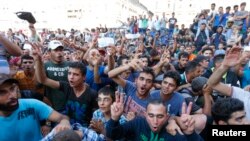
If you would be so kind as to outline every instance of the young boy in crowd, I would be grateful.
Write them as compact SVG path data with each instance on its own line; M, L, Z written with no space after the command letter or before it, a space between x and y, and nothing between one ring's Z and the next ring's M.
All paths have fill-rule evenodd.
M106 132L104 130L106 126L108 120L110 120L111 116L111 106L115 100L115 93L110 86L106 86L104 87L98 91L98 96L97 100L99 108L93 114L93 115L92 119L90 123L90 127L98 133L103 134ZM125 117L126 116L121 116L120 120L119 121L121 125L127 121Z

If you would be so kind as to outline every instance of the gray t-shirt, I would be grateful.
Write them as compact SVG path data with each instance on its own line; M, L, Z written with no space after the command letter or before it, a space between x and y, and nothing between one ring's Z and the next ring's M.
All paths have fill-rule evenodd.
M249 13L246 11L237 11L235 14L236 17L247 15ZM240 20L236 20L235 19L234 24L239 26L241 24L245 22L243 20L245 19L238 19Z

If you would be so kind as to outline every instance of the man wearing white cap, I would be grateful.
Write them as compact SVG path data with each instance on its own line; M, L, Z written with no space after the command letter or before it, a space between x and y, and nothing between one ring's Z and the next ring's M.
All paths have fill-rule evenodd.
M50 57L50 61L45 63L44 68L45 66L45 72L47 77L54 80L59 81L68 81L67 78L69 62L65 61L64 60L63 44L59 41L57 40L53 40L49 42L48 46ZM45 94L51 102L52 103L52 107L59 112L64 110L65 105L66 101L66 95L63 93L55 89L49 88L51 87L46 87L46 91Z

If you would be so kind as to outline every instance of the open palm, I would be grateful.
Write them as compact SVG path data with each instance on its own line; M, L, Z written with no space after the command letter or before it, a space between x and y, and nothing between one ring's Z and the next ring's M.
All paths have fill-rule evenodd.
M222 63L224 66L231 67L238 65L240 63L241 51L242 49L239 47L233 47L228 53L225 57L223 62Z

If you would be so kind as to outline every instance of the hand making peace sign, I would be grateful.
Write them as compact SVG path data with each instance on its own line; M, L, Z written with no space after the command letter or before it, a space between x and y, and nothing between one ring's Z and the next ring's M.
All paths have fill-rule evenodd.
M115 101L111 106L111 117L113 120L118 121L123 112L124 108L124 101L123 103L124 99L124 95L122 94L116 93L116 97Z

